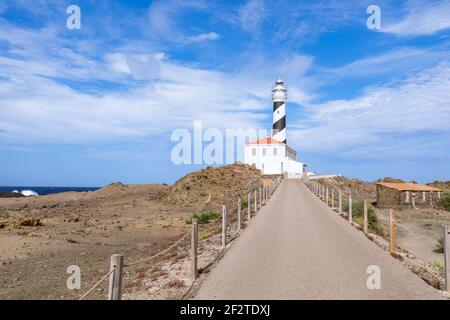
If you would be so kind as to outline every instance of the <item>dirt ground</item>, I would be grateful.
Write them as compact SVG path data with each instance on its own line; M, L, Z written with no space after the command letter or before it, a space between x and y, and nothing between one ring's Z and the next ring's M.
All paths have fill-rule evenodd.
M0 198L0 299L77 299L108 272L110 255L118 253L124 254L126 264L146 258L167 248L191 229L185 222L192 214L209 210L220 211L224 198L234 198L240 194L245 194L260 183L259 171L247 165L236 164L225 167L207 168L188 175L171 186L159 185L125 185L117 182L94 192L70 192L38 197ZM124 295L130 298L145 297L135 292L144 290L148 297L157 298L179 297L188 284L189 275L183 265L187 263L189 240L189 236L177 248L152 261L125 270ZM81 290L71 290L67 289L67 266L76 265L81 268ZM88 299L105 299L107 294L107 280L90 295ZM215 250L213 245L211 249L203 250L204 254L214 256ZM152 288L149 292L143 285L144 281ZM218 227L211 224L212 232ZM177 268L167 268L170 264Z
M406 250L415 256L425 261L432 263L438 262L444 264L444 255L435 251L438 239L443 238L443 224L450 224L450 212L442 210L434 209L405 209L397 211L396 234L397 245ZM387 231L389 221L387 210L375 209L380 222L384 225Z
M130 261L159 251L166 247L187 230L185 219L192 214L190 210L166 206L152 199L152 195L165 191L166 186L158 185L128 185L114 184L98 191L83 193L68 193L32 198L0 199L0 220L7 226L0 230L0 299L74 299L91 286L109 270L109 256L115 253L125 254L126 260ZM81 269L82 286L80 290L68 290L66 285L67 277L66 270L69 265L78 265ZM27 219L39 217L41 226L21 226L15 222ZM107 280L104 285L89 297L101 299L105 298Z

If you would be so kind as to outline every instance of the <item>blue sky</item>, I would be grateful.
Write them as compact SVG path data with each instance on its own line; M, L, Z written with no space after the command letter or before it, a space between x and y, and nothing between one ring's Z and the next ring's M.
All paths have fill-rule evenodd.
M277 76L282 76L288 87L287 117L288 143L298 151L298 160L307 163L311 170L322 173L338 173L367 180L388 176L417 181L450 180L450 1L444 1L205 1L199 0L177 1L117 1L1 0L0 8L0 185L99 186L116 181L127 183L169 183L202 166L174 165L169 157L174 144L169 138L176 128L192 129L194 120L201 120L205 128L270 128L272 119L270 90ZM67 6L75 4L81 8L81 30L66 29ZM381 30L368 30L366 8L373 3L381 8Z

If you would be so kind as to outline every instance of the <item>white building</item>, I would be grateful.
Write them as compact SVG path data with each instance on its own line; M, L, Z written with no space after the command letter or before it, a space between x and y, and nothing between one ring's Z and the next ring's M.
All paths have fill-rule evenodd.
M246 164L253 165L265 175L275 175L286 174L288 178L302 178L306 165L297 161L296 160L296 151L287 145L270 137L266 138L260 139L246 144L244 154L244 161Z

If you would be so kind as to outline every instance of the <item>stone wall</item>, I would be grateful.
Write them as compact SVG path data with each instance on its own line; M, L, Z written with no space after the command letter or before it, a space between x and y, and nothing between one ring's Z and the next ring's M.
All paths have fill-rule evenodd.
M389 208L400 209L402 204L402 194L400 191L381 185L377 184L376 189L377 187L377 206L378 208L382 208L389 209Z
M409 208L426 208L435 207L439 200L438 192L423 192L401 191L381 185L377 185L377 207L387 209L392 208L396 209Z

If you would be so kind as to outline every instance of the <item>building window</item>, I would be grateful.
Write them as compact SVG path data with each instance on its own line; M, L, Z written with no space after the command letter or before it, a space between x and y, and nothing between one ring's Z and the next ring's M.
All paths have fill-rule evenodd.
M265 156L266 154L266 148L263 148L262 151L262 155Z
M277 154L277 148L274 148L273 151L273 155L276 156Z
M256 148L252 148L252 156L256 156Z

